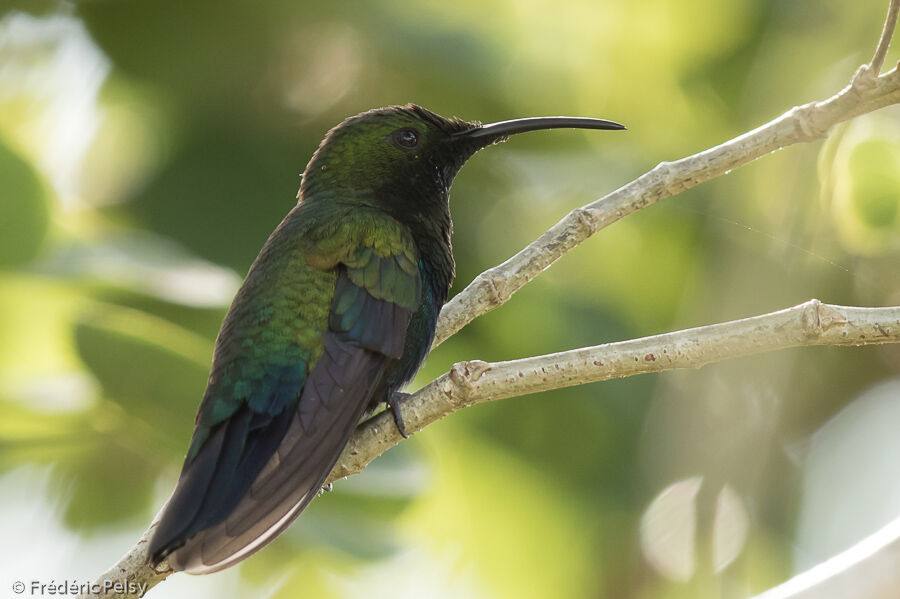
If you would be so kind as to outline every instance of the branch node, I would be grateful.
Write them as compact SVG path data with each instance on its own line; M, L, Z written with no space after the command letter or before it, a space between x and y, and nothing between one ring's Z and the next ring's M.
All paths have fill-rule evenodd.
M657 184L666 189L671 183L673 179L674 164L670 161L661 161L650 172L651 174L656 173Z
M583 206L572 210L573 217L577 220L579 227L583 228L587 236L591 236L599 230L598 224L590 211L587 207Z
M490 307L500 307L506 300L498 287L496 282L495 269L491 268L478 277L481 279L478 288Z
M775 313L762 341L751 338L746 346L734 343L738 332L758 329L758 320L736 321L725 327L733 333L722 336L723 324L680 332L682 336L663 335L653 341L664 345L648 346L646 339L599 346L584 364L594 366L592 377L566 371L551 383L544 368L535 369L531 386L522 382L524 369L511 363L492 365L478 360L456 363L451 370L428 385L421 398L444 394L448 400L430 403L429 423L462 407L504 397L502 373L511 366L517 372L517 394L659 370L698 367L711 361L786 347L817 344L854 345L900 342L900 308L854 308L849 319L837 308L813 299L788 311ZM884 31L872 62L859 68L848 86L826 100L797 107L763 125L723 143L674 162L661 162L648 172L597 201L590 211L576 210L577 225L594 232L639 209L728 172L766 154L801 141L813 141L824 137L833 125L900 101L900 60L892 72L879 76L900 11L900 0L891 0ZM443 310L435 342L439 343L480 315L500 305L555 260L584 240L565 230L561 235L544 235L503 264L483 272ZM328 480L360 472L370 461L401 440L394 426L382 427L370 423L358 429ZM145 541L140 542L116 564L118 578L141 579L153 587L171 572L165 564L160 571L147 566ZM646 362L639 370L624 365L624 355ZM823 334L830 328L850 323L831 339ZM695 335L706 334L717 350L711 351ZM98 598L98 593L85 593L83 597ZM494 375L479 380L494 367ZM149 538L155 524L143 536Z
M863 92L871 90L875 88L877 84L877 74L870 65L864 64L859 66L851 79L851 91L858 96Z
M820 313L820 308L823 304L817 299L812 299L802 304L801 317L802 328L804 335L808 338L816 338L821 336L824 330L822 324Z
M452 385L451 389L444 389L449 396L456 396L458 402L464 405L471 396L475 387L475 383L480 379L482 375L489 371L492 367L489 363L479 360L471 360L464 362L459 362L453 365L449 373L449 378Z
M815 123L815 111L817 104L816 102L811 102L806 104L794 107L790 112L790 118L794 120L795 128L798 133L798 137L804 141L813 141L825 137L828 132L828 127L822 128Z
M825 332L835 326L846 325L848 321L844 314L831 305L823 303L817 299L812 299L802 305L802 310L801 320L804 334L809 339L816 339L822 337Z

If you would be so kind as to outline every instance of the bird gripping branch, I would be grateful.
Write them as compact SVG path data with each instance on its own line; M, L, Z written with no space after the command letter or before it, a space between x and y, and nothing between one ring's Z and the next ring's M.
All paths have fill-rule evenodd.
M149 559L154 565L166 558L171 569L197 574L214 572L239 562L263 547L285 529L317 494L361 417L381 403L388 403L410 381L422 363L433 340L437 316L448 295L455 269L450 240L449 187L462 165L479 150L519 132L555 128L624 129L620 124L600 119L560 117L527 118L484 125L440 116L413 104L373 110L351 117L329 131L305 169L297 203L268 239L234 299L217 338L212 367L181 476L149 545ZM402 421L395 410L396 423L403 433Z

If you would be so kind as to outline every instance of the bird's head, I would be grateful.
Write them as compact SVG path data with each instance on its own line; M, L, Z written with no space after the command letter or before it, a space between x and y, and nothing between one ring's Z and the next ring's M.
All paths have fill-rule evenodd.
M446 206L449 188L460 167L477 151L517 133L541 129L559 128L624 129L620 124L600 119L563 117L541 117L520 119L483 125L455 118L447 119L414 104L369 110L347 119L329 131L308 164L303 176L300 195L306 199L322 195L347 201L376 205L396 215L408 216L427 214L436 208Z

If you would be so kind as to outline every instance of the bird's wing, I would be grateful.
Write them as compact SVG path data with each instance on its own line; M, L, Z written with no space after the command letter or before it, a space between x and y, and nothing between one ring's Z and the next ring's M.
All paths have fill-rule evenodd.
M302 297L318 284L327 288L323 318L302 313L315 311L314 302L300 302L286 310L304 322L285 343L266 344L264 340L283 332L268 329L290 324L278 321L285 295L264 301L255 289L239 294L231 311L239 315L227 320L219 339L209 386L197 420L197 426L179 483L162 516L149 550L154 562L168 555L171 568L204 574L222 569L252 554L281 532L316 495L368 404L388 365L402 355L409 321L422 292L414 247L398 222L385 220L373 226L344 225L314 244L306 244L292 268L306 267L306 285L293 290ZM280 278L271 274L253 278L253 268L245 285L279 284ZM259 325L239 314L271 314ZM253 306L250 310L237 305L240 301ZM266 249L258 262L265 262Z

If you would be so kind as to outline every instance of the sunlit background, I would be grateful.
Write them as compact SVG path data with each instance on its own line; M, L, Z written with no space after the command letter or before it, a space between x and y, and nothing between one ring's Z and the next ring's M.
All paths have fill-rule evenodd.
M417 102L441 114L485 121L550 113L612 118L630 126L627 133L560 131L529 134L481 153L462 170L452 193L459 291L476 273L505 259L569 211L623 184L656 164L707 148L803 103L838 91L874 48L887 2L740 0L400 1L95 1L13 0L0 22L0 589L19 579L91 581L133 544L173 488L207 376L215 334L232 295L266 237L294 203L300 172L326 130L345 117L378 105ZM896 347L796 349L679 372L595 384L470 408L426 429L320 499L274 544L234 569L208 577L173 576L150 597L496 598L605 597L644 599L748 596L838 552L900 514L900 350ZM810 299L869 306L900 305L900 111L885 110L837 128L825 143L793 147L627 218L589 240L497 310L477 320L433 353L415 388L464 358L500 361L759 314Z

